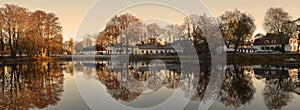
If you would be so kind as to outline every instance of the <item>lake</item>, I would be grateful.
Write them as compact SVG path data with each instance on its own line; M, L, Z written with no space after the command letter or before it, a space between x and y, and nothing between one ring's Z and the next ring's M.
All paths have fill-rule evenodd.
M201 108L207 108L210 110L216 110L223 109L227 110L236 109L246 110L259 109L287 109L291 110L298 109L300 100L300 68L294 68L277 65L218 64L213 66L210 62L193 61L181 62L177 62L170 60L154 60L150 61L86 61L36 62L16 63L0 65L0 87L1 92L0 109L32 109L69 110L78 109L82 110L89 109L137 109L141 108L154 109L182 109L189 110L198 109L201 101Z

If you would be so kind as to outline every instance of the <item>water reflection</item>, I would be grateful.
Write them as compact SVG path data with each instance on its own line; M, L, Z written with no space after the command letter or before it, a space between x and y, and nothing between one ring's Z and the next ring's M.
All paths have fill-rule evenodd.
M132 62L128 63L124 62L114 62L101 61L97 62L76 62L76 67L79 67L78 71L87 71L84 76L89 79L95 77L92 73L93 68L95 70L101 83L106 86L107 91L114 99L129 102L133 101L143 94L148 93L155 92L163 87L174 90L177 89L183 90L186 98L189 98L195 100L202 100L207 86L210 74L210 63L206 63L199 65L192 65L189 63L177 63L170 61L156 62L154 63L149 61L139 62ZM200 74L195 70L196 66L201 66ZM183 71L182 68L186 68Z
M150 62L134 62L126 63L101 61L103 62L89 63L77 63L84 67L78 67L82 70L92 69L94 67L97 72L98 80L107 87L107 92L116 100L124 101L129 103L135 101L139 97L145 93L151 92L155 92L164 87L168 89L179 89L184 91L185 97L195 101L203 101L210 100L210 97L204 97L209 79L212 73L211 69L213 68L210 63L205 62L198 65L184 65L184 63L177 63L169 61L165 61L162 63L155 64ZM286 106L291 102L295 95L300 94L300 85L298 75L300 69L286 67L267 65L249 65L233 64L231 65L223 65L225 73L223 79L224 80L217 100L222 104L223 108L227 108L242 109L248 106L255 108L260 97L262 98L266 108L271 109L281 109ZM200 73L196 73L193 70L194 66L200 66ZM257 90L257 87L263 85L263 90ZM188 68L189 71L182 71L182 68ZM91 78L91 76L96 77L89 73L88 73ZM254 85L255 82L261 85ZM257 91L261 94L257 94ZM265 108L262 105L261 108Z
M295 92L299 84L300 84L298 80L298 74L294 73L297 72L295 69L287 69L284 67L279 68L267 66L264 66L264 68L256 70L258 74L264 74L260 76L262 76L266 78L265 82L266 84L265 88L264 89L263 96L265 104L269 109L283 109L281 108L288 105L288 104L293 98L294 97L292 93ZM263 71L257 71L259 70L265 70Z
M1 99L0 101L1 109L21 109L38 108L40 109L48 107L50 105L55 105L59 101L61 96L63 92L64 75L62 72L63 66L58 63L49 63L43 62L45 63L31 63L17 64L1 65L0 70L1 94L0 92Z
M24 109L37 108L42 109L57 105L62 99L66 82L65 73L70 73L71 77L73 74L73 70L82 71L83 75L86 79L97 79L102 85L106 87L106 92L115 100L129 105L142 99L149 100L144 95L155 93L171 96L171 92L177 89L182 90L185 97L190 99L198 104L190 104L187 106L194 106L199 105L199 101L206 101L212 99L211 91L216 90L207 90L207 88L211 75L220 71L212 71L212 68L218 68L226 72L223 76L219 76L223 81L221 89L218 93L217 103L215 103L211 109L245 109L249 108L268 109L297 109L300 98L300 68L294 68L272 65L244 65L240 64L222 65L219 67L212 67L210 62L204 62L199 65L187 63L181 63L166 60L154 62L152 61L134 62L110 62L106 61L88 62L41 62L14 64L0 65L0 109ZM153 106L162 102L167 99L163 99L158 95L152 96L154 101L148 101L154 103L143 106L141 106L142 103L134 107L146 107ZM63 101L67 102L73 99L69 97ZM200 72L196 72L195 68L200 68ZM71 107L76 105L67 105ZM198 107L189 107L193 109ZM208 96L204 95L208 92ZM163 100L157 101L161 98ZM79 95L75 97L81 97Z
M245 104L249 104L254 99L254 95L256 91L256 90L253 85L252 79L252 75L253 73L249 67L249 66L230 65L226 70L223 85L220 92L219 99L225 106L231 106L235 108L237 108Z

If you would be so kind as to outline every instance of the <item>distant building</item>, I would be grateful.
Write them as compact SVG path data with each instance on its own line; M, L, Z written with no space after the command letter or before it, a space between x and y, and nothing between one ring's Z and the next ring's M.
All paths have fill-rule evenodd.
M82 51L82 54L87 55L94 55L98 53L97 49L96 51L96 46L86 46L88 47L84 47Z
M137 45L135 46L134 46L133 50L133 54L150 54L148 55L155 54L171 54L182 53L183 51L184 50L176 45Z
M146 55L163 54L170 54L183 53L183 48L179 45L173 45L169 44L161 45L155 44L157 45L143 44L137 44L134 46L119 44L113 44L115 45L111 45L107 46L107 54L129 54L142 55Z
M106 48L99 46L86 46L88 47L84 47L82 51L82 54L87 55L93 55L106 54L107 52Z
M285 51L292 52L297 52L299 50L298 47L298 43L297 38L293 38L286 36L281 38L275 35L267 34L266 36L259 38L255 39L253 46L253 48L257 49L257 52L271 52L280 51L282 49L281 44L282 42L285 46Z
M114 54L132 54L133 46L129 45L124 45L119 43L117 44L112 44L107 46L107 54L111 54L109 55Z

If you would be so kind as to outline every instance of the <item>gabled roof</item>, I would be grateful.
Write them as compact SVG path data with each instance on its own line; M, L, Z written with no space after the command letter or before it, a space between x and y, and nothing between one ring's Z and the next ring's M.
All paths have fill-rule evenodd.
M281 38L278 36L272 35L268 35L260 38L255 39L253 46L254 45L280 45L282 43L286 45L287 44L289 44L290 37L286 36L285 36Z

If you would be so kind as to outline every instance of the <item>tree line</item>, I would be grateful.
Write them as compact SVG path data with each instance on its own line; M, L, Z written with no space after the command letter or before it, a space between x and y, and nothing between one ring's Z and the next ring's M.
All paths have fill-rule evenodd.
M176 40L191 40L195 48L199 52L209 52L209 47L206 38L216 38L216 46L226 46L227 48L234 47L234 54L241 44L247 44L251 39L256 28L255 21L251 14L236 9L231 11L227 11L223 14L216 18L207 16L206 14L200 15L190 15L183 19L184 23L180 25L176 24L170 24L162 28L158 23L153 23L147 24L137 17L133 15L129 14L116 15L110 19L107 23L105 29L94 36L96 44L104 47L118 43L123 43L131 45L140 44L155 44L156 41L163 41L165 45L165 43L169 43ZM263 20L265 32L273 34L278 36L282 39L283 36L293 36L297 30L297 25L288 12L285 11L281 8L271 7L266 11L264 21ZM226 44L221 43L221 39L217 39L220 35L216 32L221 31ZM75 49L80 50L76 47L83 47L84 45L80 41L81 45L75 44ZM282 41L282 49L284 49L284 45ZM263 34L259 33L257 36Z
M5 54L10 54L11 57L22 56L48 56L51 54L57 54L62 53L63 49L63 45L62 26L60 25L59 18L53 13L48 13L42 10L30 11L25 8L10 4L6 4L0 8L0 48L3 56Z

